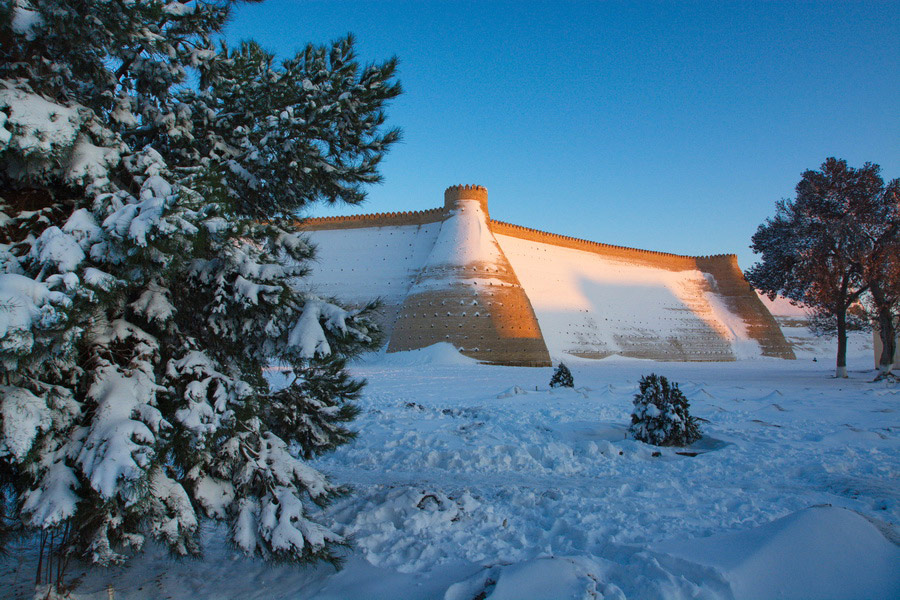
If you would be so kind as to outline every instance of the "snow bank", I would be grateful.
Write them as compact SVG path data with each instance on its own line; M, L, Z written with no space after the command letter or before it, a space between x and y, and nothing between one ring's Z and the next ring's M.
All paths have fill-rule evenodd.
M362 359L368 364L376 364L393 367L410 367L428 365L440 365L444 366L477 364L478 360L462 355L450 342L442 342L427 347L410 351L396 352L388 354L383 352L377 355L369 355Z
M507 566L490 568L468 580L452 585L444 595L444 600L469 600L480 597L490 600L579 600L589 598L604 598L624 600L625 596L617 586L599 581L598 576L602 571L595 562L586 557L546 557Z
M737 533L657 544L649 551L638 552L625 548L604 557L586 555L565 557L547 556L516 563L489 567L469 578L451 585L444 594L444 600L467 600L478 597L488 600L552 600L593 598L624 599L628 597L665 598L727 598L737 600L760 600L780 598L827 599L900 598L900 548L888 541L871 522L850 510L827 507L815 507L797 512L757 528Z
M730 583L736 600L750 600L770 598L803 598L808 600L848 598L900 598L900 547L889 541L872 522L852 511L834 507L821 506L806 509L751 530L713 536L704 539L676 540L654 545L655 550L718 569Z
M103 600L110 584L118 600L193 599L231 597L253 600L425 599L628 598L715 600L786 598L900 598L900 558L895 543L900 516L900 430L895 426L900 387L872 380L871 351L850 343L850 379L833 380L827 358L833 356L833 340L815 339L818 360L680 363L622 360L569 363L577 389L548 389L552 368L524 369L445 360L456 353L446 345L356 362L352 374L370 381L359 401L358 438L310 465L354 489L328 507L322 517L354 545L341 572L327 565L273 565L246 558L224 541L229 532L216 526L204 529L205 556L199 561L172 561L156 547L123 568L88 571L72 600ZM653 447L625 437L638 378L652 371L679 382L707 436L687 449ZM31 596L36 558L33 545L12 547L9 557L0 559L1 599ZM234 491L220 481L203 481L203 506L217 512ZM182 364L185 370L204 361L196 354ZM77 577L83 568L73 561L70 572ZM41 415L21 414L39 425ZM60 471L59 490L69 485ZM871 337L853 332L850 341Z

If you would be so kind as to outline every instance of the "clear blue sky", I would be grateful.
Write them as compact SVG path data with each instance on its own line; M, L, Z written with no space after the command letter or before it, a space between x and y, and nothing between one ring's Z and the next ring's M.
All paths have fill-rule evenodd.
M755 228L773 212L776 200L791 196L803 170L817 167L829 156L842 157L857 166L868 160L880 164L886 179L900 177L900 2L528 2L444 2L269 0L239 8L226 33L229 43L252 38L284 59L311 42L323 43L353 32L360 58L367 63L397 55L404 94L389 106L389 124L403 128L404 138L383 161L384 184L370 188L368 201L361 208L312 209L314 215L420 210L440 206L446 186L471 182L488 187L492 218L595 241L686 254L736 253L745 269L756 259L748 247Z

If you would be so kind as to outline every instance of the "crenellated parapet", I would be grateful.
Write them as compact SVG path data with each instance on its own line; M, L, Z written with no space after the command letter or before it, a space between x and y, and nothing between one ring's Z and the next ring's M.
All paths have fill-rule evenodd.
M488 223L493 233L591 252L641 261L656 266L678 270L695 267L696 261L737 261L736 254L724 254L692 256L613 245L539 230L489 218ZM298 229L311 231L393 226L422 225L444 221L448 211L458 209L460 200L477 200L482 210L487 216L487 190L483 186L461 185L446 188L444 207L417 211L405 211L342 216L316 217L299 220L296 224Z
M444 209L436 208L419 211L409 211L343 216L309 218L297 221L297 228L301 230L327 230L393 226L423 225L442 221L445 215Z
M698 268L698 261L711 262L736 262L737 258L735 254L722 254L702 256L694 256L647 250L608 244L552 233L495 220L490 221L493 232L498 235L505 235L522 239L599 254L610 257L675 271Z
M444 211L450 211L459 208L462 201L477 201L479 204L483 213L489 217L488 204L488 193L485 187L478 185L455 185L447 188L444 193Z

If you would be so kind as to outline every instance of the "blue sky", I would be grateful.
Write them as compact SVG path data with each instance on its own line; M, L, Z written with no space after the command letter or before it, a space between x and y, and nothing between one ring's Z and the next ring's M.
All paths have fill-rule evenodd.
M323 43L353 32L364 63L398 56L404 94L389 106L389 124L403 128L404 138L383 161L384 184L370 188L368 201L360 208L312 209L314 215L420 210L440 206L446 186L468 182L488 187L492 218L594 241L686 254L736 253L745 269L756 259L748 247L753 233L781 198L790 197L803 170L817 167L829 156L842 157L857 166L868 160L880 164L886 179L900 176L900 2L530 2L445 2L269 0L239 8L225 35L232 44L251 38L285 59L309 42Z

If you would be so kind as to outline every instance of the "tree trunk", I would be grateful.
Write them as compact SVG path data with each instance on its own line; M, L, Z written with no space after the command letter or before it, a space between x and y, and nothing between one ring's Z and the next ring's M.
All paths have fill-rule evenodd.
M837 312L836 316L837 320L837 340L838 346L837 353L835 378L848 378L846 363L847 343L846 318L846 309Z
M896 351L896 331L893 325L892 315L888 311L884 315L880 310L879 319L879 333L882 344L882 350L878 367L880 374L886 374L891 372L893 365L893 361Z
M882 344L882 349L878 364L879 376L887 374L891 372L893 364L893 360L896 350L896 331L894 324L891 308L879 283L874 281L870 289L873 300L876 306L879 334Z

